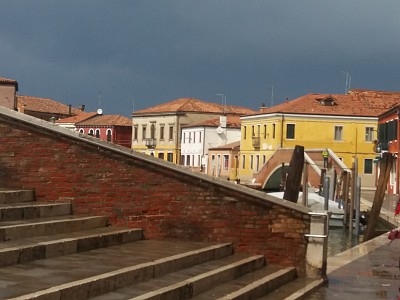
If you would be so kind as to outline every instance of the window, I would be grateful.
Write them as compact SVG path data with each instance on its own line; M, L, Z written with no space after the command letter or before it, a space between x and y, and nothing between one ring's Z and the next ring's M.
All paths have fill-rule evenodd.
M191 165L191 162L190 155L187 155L186 165L189 166Z
M337 141L342 141L343 139L343 126L335 126L334 131L334 140Z
M257 125L257 136L260 137L261 129L261 125Z
M392 120L387 123L387 127L388 141L398 140L397 139L397 129L398 131L397 124L397 120Z
M142 125L142 139L146 139L146 128L147 130L146 126L147 125Z
M203 142L202 141L202 132L199 132L199 143Z
M111 142L111 136L112 138L111 134L112 134L110 129L108 129L107 132L107 141L110 142Z
M229 155L225 155L223 156L224 162L224 170L228 170L229 166Z
M79 129L79 133L82 133L83 135L84 131L83 129Z
M95 134L96 138L100 138L100 130L98 129L96 129Z
M272 134L272 138L276 139L275 138L276 130L276 124L272 124L273 128L272 131L273 129Z
M247 127L245 126L243 126L243 139L245 140L247 137Z
M159 152L158 154L158 158L163 159L164 159L164 153L163 152Z
M259 163L260 159L259 161L259 155L256 155L256 171L259 171Z
M250 155L250 168L252 171L253 167L253 155Z
M242 155L242 169L245 169L245 155Z
M134 126L133 135L133 139L136 140L138 139L138 126Z
M257 136L255 134L255 126L252 126L252 137L253 137Z
M267 137L267 125L264 125L264 131L263 136L264 134L264 139L268 138Z
M184 144L186 141L186 132L183 132L183 139L182 143Z
M373 174L373 159L365 159L364 162L364 174Z
M196 143L196 132L193 132L193 143Z
M88 134L91 136L94 136L94 130L92 129L90 129Z
M365 132L365 141L371 142L371 140L372 142L374 138L373 134L374 128L372 127L366 127Z
M168 153L167 156L167 161L172 162L173 162L173 153Z
M164 140L164 125L161 125L160 128L160 140Z
M266 157L267 156L263 155L263 159L262 164L264 165L266 161Z
M151 139L155 139L155 125L153 124L151 124L150 131L150 137Z
M289 139L294 139L295 137L295 124L287 124L286 129L286 138Z
M174 126L169 126L169 140L173 140L173 136Z

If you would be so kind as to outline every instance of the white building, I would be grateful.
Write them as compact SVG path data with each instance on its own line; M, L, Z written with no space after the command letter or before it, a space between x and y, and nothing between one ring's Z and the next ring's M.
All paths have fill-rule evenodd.
M227 115L229 116L222 116L195 124L182 127L181 152L181 164L190 167L195 170L201 171L207 174L208 162L208 149L226 145L227 144L237 141L241 139L240 118L239 116Z

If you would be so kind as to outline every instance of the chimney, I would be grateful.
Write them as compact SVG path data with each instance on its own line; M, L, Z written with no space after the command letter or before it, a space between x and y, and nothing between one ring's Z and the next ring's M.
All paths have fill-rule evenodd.
M71 115L72 113L72 106L70 103L68 106L68 114Z
M267 109L269 108L264 104L266 103L262 103L261 107L259 109L260 112L263 112Z
M23 104L18 107L18 111L21 113L25 113L25 106L27 105Z
M85 110L85 106L83 103L80 107L80 110L83 111Z
M226 128L227 124L227 117L225 116L220 116L220 125L222 128Z

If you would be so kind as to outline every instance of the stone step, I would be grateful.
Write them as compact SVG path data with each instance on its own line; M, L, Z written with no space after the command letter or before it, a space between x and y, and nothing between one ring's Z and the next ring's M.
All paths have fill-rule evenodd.
M107 225L107 218L104 216L78 216L70 215L68 216L31 219L27 221L23 220L14 221L0 222L0 242L3 241L12 240L37 236L49 235L59 233L73 232L81 230L108 226Z
M284 285L296 278L296 269L293 267L284 268L275 266L268 266L266 267L233 280L214 288L193 298L197 300L216 299L256 299L264 295L280 286Z
M14 203L17 202L31 202L35 200L35 195L34 191L30 190L18 190L0 189L0 204Z
M4 242L0 243L0 267L24 263L38 259L48 258L66 255L101 248L127 243L143 239L143 231L140 229L125 229L114 227L103 227L98 228L69 233L49 235Z
M29 219L45 217L49 217L67 215L71 214L71 203L49 203L27 202L19 203L4 204L0 204L0 221L11 221Z
M140 283L125 287L98 297L92 298L92 300L121 299L188 299L192 297L216 286L253 271L265 266L265 257L260 255L252 256L241 254L237 254L217 260L207 262L198 265L171 273L164 276Z
M72 299L76 300L89 299L131 284L147 280L212 260L232 255L233 249L232 244L223 244L211 245L207 243L172 240L142 240L134 242L60 257L46 259L18 265L0 268L0 299Z
M317 287L322 285L325 281L322 279L316 279L310 278L300 277L282 286L281 286L274 290L270 292L266 295L257 300L279 300L284 299L288 300L303 299L308 299L304 298Z

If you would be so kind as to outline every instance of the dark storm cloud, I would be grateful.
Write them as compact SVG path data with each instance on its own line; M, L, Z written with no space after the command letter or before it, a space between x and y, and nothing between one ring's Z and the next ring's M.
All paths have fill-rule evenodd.
M242 0L166 1L157 0L125 1L25 1L2 1L0 16L0 56L0 76L18 80L21 94L48 97L75 105L85 103L91 111L101 105L106 113L130 114L134 98L135 108L139 109L180 97L197 97L210 101L220 101L216 94L226 91L228 103L257 108L262 102L271 103L272 93L271 87L274 86L274 104L283 101L285 97L294 98L310 92L343 93L345 89L345 70L352 75L352 87L388 90L398 90L399 62L397 58L400 46L398 17L400 10L400 4L397 0L389 1L360 0L354 1L246 1Z

